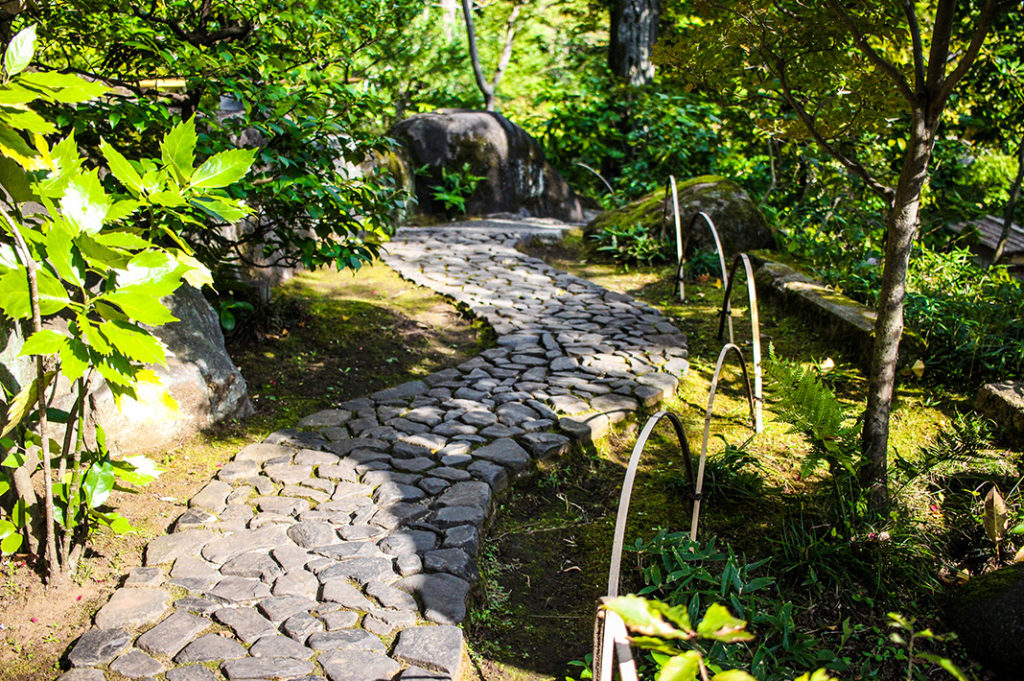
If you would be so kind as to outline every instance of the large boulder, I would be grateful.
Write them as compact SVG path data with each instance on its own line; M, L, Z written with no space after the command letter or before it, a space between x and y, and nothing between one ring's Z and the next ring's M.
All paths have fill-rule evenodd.
M1018 563L972 579L958 589L947 608L947 621L969 652L979 663L1008 679L1019 679L1024 665L1024 614L1024 564Z
M992 419L1008 437L1019 438L1024 438L1024 381L1004 381L983 385L978 392L975 403L975 409L980 413Z
M529 134L500 114L482 111L440 110L436 112L415 115L397 124L390 134L402 144L406 162L414 169L426 168L413 176L419 211L432 215L446 215L445 206L433 196L438 187L444 187L443 171L460 174L464 168L471 174L483 178L466 201L466 213L473 215L507 212L572 221L582 221L581 206L573 190L548 162L539 144Z
M178 404L176 411L163 403L158 390L142 388L138 400L123 399L120 411L115 405L112 393L102 380L95 379L91 389L86 438L90 443L94 442L95 424L100 423L106 435L106 444L113 452L125 454L156 451L174 446L200 430L224 419L245 417L253 412L244 379L227 354L217 314L199 291L186 285L164 301L180 321L149 329L167 349L167 366L152 366ZM34 378L34 363L30 357L18 357L23 341L21 332L5 321L1 334L0 364L3 368L0 379L9 390L16 391ZM58 383L55 405L66 410L73 402L69 384Z
M774 246L773 235L760 211L743 188L731 181L717 176L701 176L678 184L677 189L684 242L689 252L696 248L714 250L714 240L705 222L701 220L694 224L694 217L700 212L706 213L714 223L728 259L738 253ZM627 228L642 223L652 233L664 233L667 239L675 241L672 199L659 189L624 206L600 214L584 228L585 234L592 234L610 226Z

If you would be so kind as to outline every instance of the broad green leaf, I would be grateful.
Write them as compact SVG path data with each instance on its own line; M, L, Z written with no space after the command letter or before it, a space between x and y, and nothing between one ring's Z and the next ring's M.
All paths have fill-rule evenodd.
M143 486L155 480L164 471L158 468L154 461L142 455L137 455L121 461L113 461L113 468L115 475L120 479L132 485Z
M39 134L51 134L57 131L56 126L35 112L30 110L12 112L0 110L0 120L16 130L23 130Z
M186 201L178 191L165 190L164 191L154 192L149 196L150 200L157 205L172 208L187 205Z
M24 88L14 83L10 83L0 86L0 105L17 105L26 104L41 98L40 94L36 91Z
M132 377L129 373L124 372L121 368L114 366L112 357L106 357L93 362L93 366L107 382L112 390L117 386L122 386L126 388L132 388L134 384Z
M207 159L194 173L190 185L195 188L209 189L226 187L244 177L253 163L256 151L251 149L234 149L221 152Z
M119 269L127 266L131 256L123 252L114 250L103 245L96 240L93 235L83 233L74 238L74 243L90 266L104 273L112 269Z
M92 237L98 244L112 248L135 250L139 250L154 247L153 243L133 233L124 231L105 231Z
M95 98L109 91L107 87L100 83L86 80L78 75L44 71L42 72L25 72L20 77L20 82L32 86L37 87L49 93L54 100L65 103L71 103L85 101Z
M128 199L115 202L106 215L106 221L110 223L122 220L135 212L141 204L137 201Z
M934 654L917 652L917 656L922 659L938 666L947 672L959 681L968 681L968 677L964 673L952 660ZM830 678L826 681L836 681ZM818 681L816 678L811 681Z
M100 329L113 346L120 352L138 362L164 365L166 361L165 350L154 336L140 328L130 323L117 321L105 321L100 324Z
M245 217L250 212L237 201L212 197L195 197L191 200L191 204L197 207L205 212L209 215L226 223L233 223Z
M5 519L0 519L0 553L7 555L15 553L22 544L23 538L18 529L14 524Z
M33 200L37 197L32 190L24 169L12 159L0 156L0 184L17 204Z
M830 675L826 669L821 668L816 670L812 673L806 673L797 678L796 681L838 681ZM966 679L961 679L961 681L966 681Z
M43 376L43 384L40 388L38 379L34 378L25 386L19 392L10 402L8 406L6 421L3 428L0 432L0 437L4 437L18 425L32 409L39 397L39 390L45 391L55 372L46 372Z
M44 316L55 314L65 308L70 301L65 288L58 278L53 275L46 269L37 269L36 275L39 297L40 312Z
M50 228L46 233L47 253L47 259L62 279L80 287L84 284L84 262L72 243L75 227L72 223L62 219L51 221Z
M0 309L9 317L13 319L26 319L31 317L31 304L27 274L25 268L19 265L17 269L11 269L0 276Z
M110 171L119 182L136 195L142 192L143 185L142 178L128 160L118 151L103 139L100 144L100 150L107 162Z
M19 267L20 263L15 253L12 245L8 243L0 243L0 268L5 270Z
M194 257L182 251L176 251L175 256L179 263L187 268L182 275L183 279L194 288L199 289L206 285L213 286L212 274L209 269Z
M178 320L165 305L151 295L130 290L112 292L104 296L105 302L117 305L131 319L144 324L155 325L161 325Z
M58 353L67 342L66 336L54 330L50 330L45 329L32 334L25 342L18 356L45 355L50 355Z
M90 510L89 515L101 524L108 527L117 534L125 534L133 530L128 520L118 513L114 512L109 512L105 513L94 510Z
M76 141L72 132L72 134L57 143L50 152L50 156L57 168L60 175L68 176L68 178L78 173L81 169L82 159L79 154Z
M91 358L88 347L83 343L76 339L70 339L67 345L61 348L60 352L61 366L61 372L69 381L74 382L83 376L89 367L91 362Z
M112 466L110 460L102 460L94 463L87 472L82 481L82 488L89 508L95 509L105 502L113 488L115 480Z
M678 631L674 626L663 620L660 613L646 599L636 596L628 595L613 599L604 605L604 607L615 612L621 617L630 631L645 635L669 639L687 638L687 633Z
M33 24L17 33L11 40L4 55L4 69L9 78L23 71L30 63L33 55L36 37L36 26Z
M156 250L147 250L135 255L124 269L117 273L117 287L119 292L130 292L148 295L158 299L171 294L180 286L185 267L169 253Z
M16 527L25 527L28 523L29 518L26 501L22 498L18 498L14 505L10 510L11 516L10 514L11 520Z
M100 331L100 329L84 316L78 314L76 321L79 330L84 337L89 346L98 352L103 355L109 355L112 350L111 345Z
M13 160L27 170L39 170L45 168L45 164L42 160L38 151L27 143L19 134L8 125L0 123L0 154Z
M711 681L757 681L757 679L750 674L744 671L736 669L721 672L712 677Z
M659 671L656 677L656 681L692 681L697 677L700 667L700 654L695 651L688 651L680 655L677 655L669 659Z
M186 183L192 175L194 163L194 151L197 139L194 117L186 121L180 122L169 131L161 143L161 157L164 165L175 170L181 184Z
M711 605L700 622L697 626L697 633L701 637L724 642L734 642L751 640L753 636L745 630L746 622L732 616L726 607L716 603Z
M94 308L98 314L106 320L117 321L129 321L128 317L118 309L101 301L96 301L94 304Z
M90 234L97 233L102 229L105 218L110 208L111 204L98 178L96 171L81 174L71 179L60 201L60 206L63 214L81 230Z

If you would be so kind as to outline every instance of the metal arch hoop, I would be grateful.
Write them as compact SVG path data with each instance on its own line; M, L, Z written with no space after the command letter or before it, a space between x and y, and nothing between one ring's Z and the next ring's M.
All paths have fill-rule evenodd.
M631 496L639 461L649 438L657 424L664 419L668 420L674 428L685 463L688 481L693 484L694 480L690 450L681 421L673 412L659 411L649 418L639 436L628 463L619 502L614 533L607 594L610 599L618 595L619 581L625 530Z
M751 320L751 337L754 379L754 402L755 406L754 429L757 433L763 432L762 402L763 398L761 346L759 328L759 315L755 283L752 266L745 252L737 255L732 264L726 283L722 306L719 313L718 339L723 342L725 327L728 320L728 343L735 344L731 311L731 295L738 267L742 261L747 283L748 302Z
M696 540L703 485L703 481L714 401L721 372L725 359L730 350L734 351L739 359L747 394L751 414L752 424L756 428L755 402L751 389L745 360L741 349L733 343L726 343L721 350L716 365L710 388L708 403L705 415L702 443L698 469L695 486L693 510L691 522L690 537L692 541Z
M684 246L682 241L681 218L679 208L677 186L674 175L670 175L665 188L665 196L663 201L662 224L664 226L666 216L669 192L671 192L675 233L677 271L676 273L678 290L680 296L680 300L684 300L684 286L682 265L684 253Z
M698 220L703 219L710 230L714 240L722 274L723 285L727 285L729 281L723 248L717 231L712 220L705 212L701 211L694 216L690 223L688 235L694 232ZM677 252L678 256L677 277L680 299L684 300L683 286L685 263L684 253L685 249L681 239L679 228L678 200L676 196L675 203L677 234Z

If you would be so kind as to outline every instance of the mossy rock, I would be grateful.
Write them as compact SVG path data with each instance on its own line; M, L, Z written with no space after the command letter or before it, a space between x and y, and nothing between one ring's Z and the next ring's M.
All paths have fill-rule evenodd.
M1020 646L1024 638L1024 564L1015 564L972 579L958 589L946 610L948 624L956 633L970 654L982 665L1008 679L1018 679L1024 666L1024 647Z
M760 211L743 188L731 181L719 176L707 175L690 179L677 185L683 239L689 253L696 248L714 250L714 240L704 221L693 222L699 211L707 214L713 221L728 259L738 253L774 246L773 235ZM588 236L610 226L619 228L642 224L651 231L664 233L667 239L675 241L671 196L666 197L664 190L658 190L619 208L604 212L589 223L583 231Z

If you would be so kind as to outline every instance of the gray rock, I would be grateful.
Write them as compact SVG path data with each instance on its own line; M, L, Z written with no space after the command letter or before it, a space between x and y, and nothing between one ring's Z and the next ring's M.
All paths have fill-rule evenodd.
M492 498L492 491L488 483L476 481L461 481L452 485L438 498L436 503L440 506L465 506L478 507L489 511Z
M258 606L261 612L269 619L274 622L282 622L293 615L303 612L308 612L315 609L318 604L315 600L294 596L269 597L261 601Z
M433 495L438 494L448 487L450 483L446 480L434 477L429 477L422 480L417 484L428 494Z
M223 578L208 594L229 603L244 603L256 601L270 596L270 589L264 582L254 579L230 576Z
M375 609L373 603L363 595L361 591L351 584L346 577L342 577L324 581L321 593L321 600L337 603L346 609L367 612Z
M78 667L104 665L110 662L114 657L128 649L132 641L132 637L122 629L118 628L106 629L92 628L82 635L74 645L68 655L68 659L73 666Z
M322 615L323 622L321 628L325 627L327 631L336 631L340 629L346 629L354 627L358 624L360 617L358 613L346 610L337 610Z
M304 570L294 570L278 577L274 584L272 591L274 596L293 596L308 599L314 599L319 589L319 581L313 574Z
M457 576L471 583L475 582L478 576L474 560L467 552L459 548L445 548L427 552L423 558L423 563L426 570L433 572L442 572Z
M220 513L226 508L227 502L227 496L231 493L232 487L226 483L220 480L214 480L209 483L189 501L189 506L209 511L216 514Z
M155 676L164 671L165 667L160 662L140 651L133 649L121 655L110 666L111 670L128 678L135 679Z
M443 507L434 514L433 518L438 527L444 529L457 525L472 524L478 526L482 526L487 517L486 509L479 507L450 506L448 507Z
M179 664L195 662L206 662L240 658L247 655L246 649L238 642L217 634L206 634L188 645L174 657L174 661Z
M417 530L405 529L390 535L378 543L380 549L390 555L396 556L411 553L423 552L435 548L437 544L437 534L426 530Z
M308 613L303 612L292 616L286 620L282 625L282 631L293 639L303 644L311 634L324 630L324 624L320 620Z
M400 610L415 611L417 607L416 601L409 593L388 585L376 583L369 583L366 590L367 594L373 597L385 608Z
M568 437L555 433L529 433L520 437L520 440L535 458L545 458L553 456L559 456L568 452L571 441Z
M394 659L405 664L418 666L431 671L444 672L454 679L460 678L462 656L464 644L462 630L455 626L436 626L432 627L416 627L404 630L399 635L393 654Z
M110 600L97 613L95 617L96 626L102 629L122 628L132 630L155 623L165 614L171 599L169 592L160 589L139 587L137 588L124 588L116 590Z
M370 398L377 402L386 402L407 399L426 393L429 387L423 382L418 380L409 382L371 394Z
M459 624L466 616L466 599L471 585L463 579L444 573L421 573L405 577L396 584L397 588L409 592L421 603L424 615L428 620L442 624Z
M202 556L214 564L222 564L240 554L262 548L271 549L291 542L282 529L276 526L268 525L255 530L248 530L234 533L209 542L202 548Z
M125 582L125 586L139 586L158 587L165 581L165 574L163 570L159 568L136 567L131 570Z
M285 658L261 658L252 657L230 660L223 663L222 669L226 677L231 681L252 680L257 680L261 681L269 679L291 680L296 679L309 675L314 669L314 664L310 661Z
M1024 632L1024 564L1017 563L971 579L957 590L946 609L946 620L973 658L989 669L1008 679L1017 678L1024 665L1024 649L1020 645Z
M385 655L363 650L339 650L321 656L319 660L327 676L330 681L391 681L401 668L401 665Z
M240 640L247 644L253 642L275 630L275 624L259 613L255 607L238 607L236 608L223 608L216 611L213 615L217 620L231 629Z
M259 579L266 582L270 582L283 573L281 566L264 550L258 550L237 556L229 560L221 568L221 573L226 576L235 576Z
M298 427L338 426L342 425L350 419L352 415L351 411L340 409L325 409L305 417L297 423Z
M300 522L290 527L287 531L287 535L301 548L311 548L329 545L336 543L338 539L337 533L331 523L311 521L307 522Z
M170 658L177 654L183 647L192 641L211 624L208 619L185 612L178 611L173 613L137 639L136 646L147 653Z
M364 650L384 653L386 650L384 645L378 637L363 630L357 629L343 629L335 631L322 632L311 635L306 644L316 651L341 650Z
M169 670L166 674L167 681L217 681L217 676L210 670L203 665L195 664L194 665L182 666Z
M74 668L59 676L57 681L105 681L105 674L103 670L90 668Z
M529 462L530 458L528 453L513 440L504 438L496 440L492 443L473 452L474 457L488 460L505 466L515 471L519 471L525 468Z
M321 572L318 576L322 584L340 577L351 579L363 584L371 582L383 582L387 583L394 582L398 577L394 571L391 559L387 558L354 558L332 566Z
M290 658L306 660L312 657L314 651L289 637L277 635L268 635L261 638L249 648L249 654L253 657Z
M177 532L159 537L150 542L146 548L146 566L159 565L172 562L183 556L195 556L209 542L221 536L219 533L207 530L192 530Z

